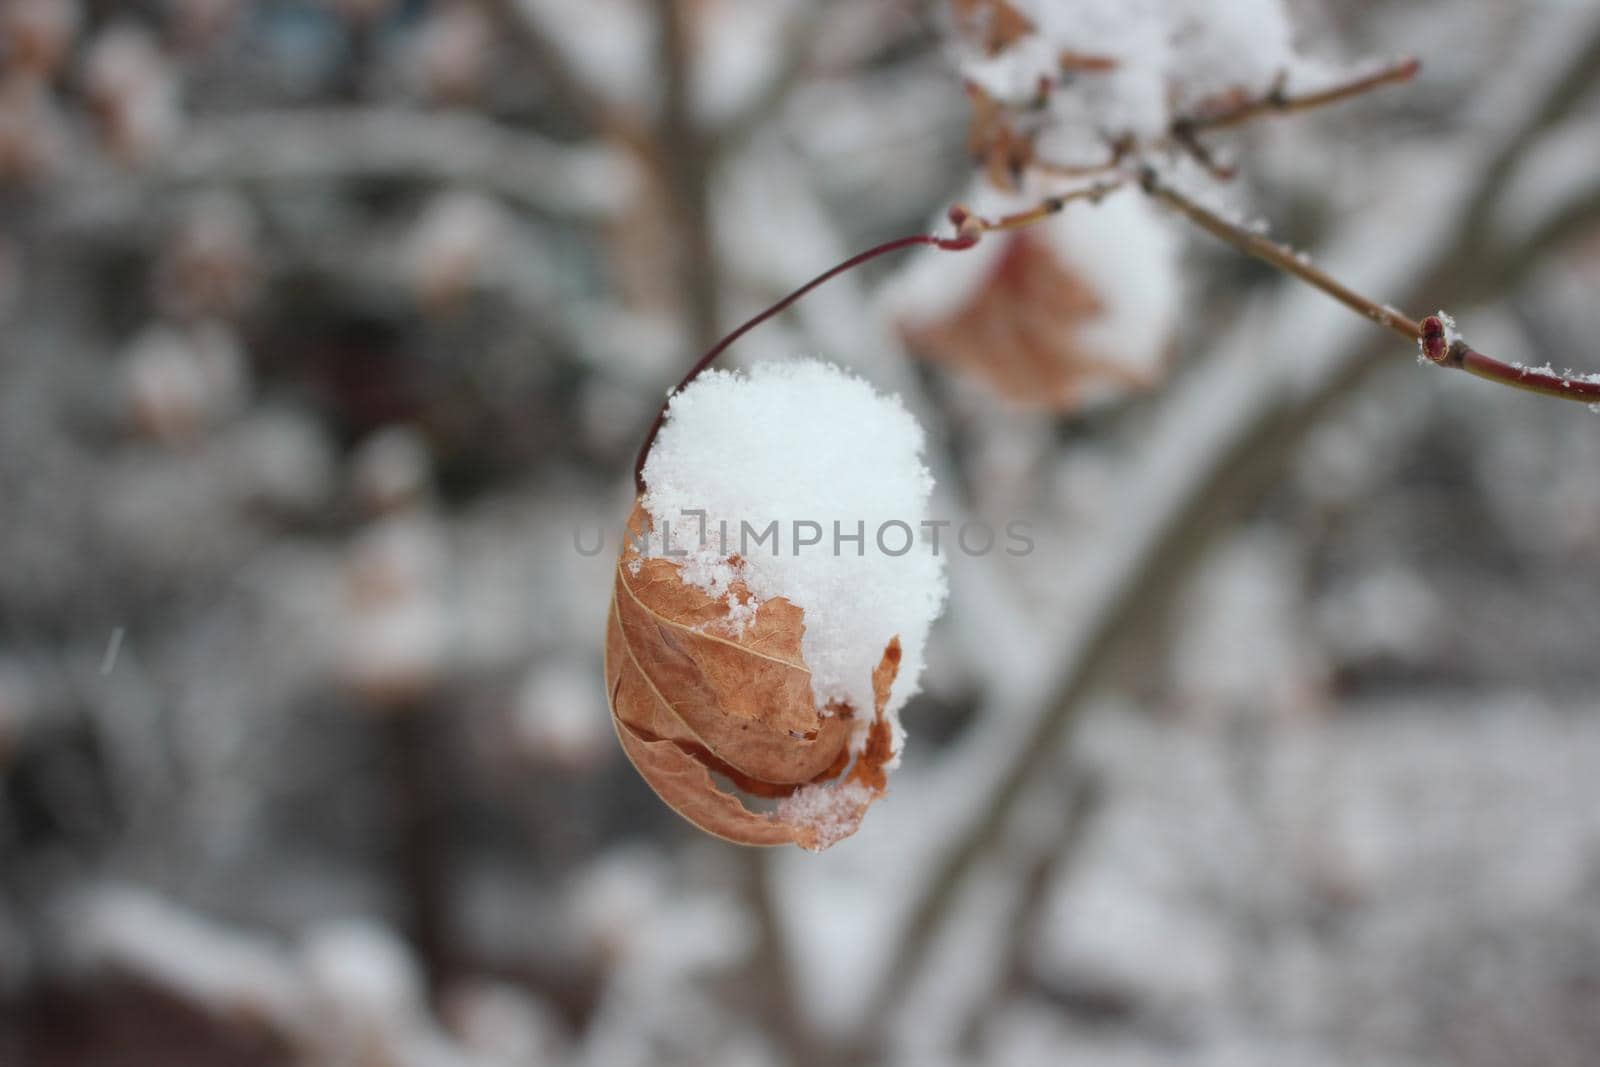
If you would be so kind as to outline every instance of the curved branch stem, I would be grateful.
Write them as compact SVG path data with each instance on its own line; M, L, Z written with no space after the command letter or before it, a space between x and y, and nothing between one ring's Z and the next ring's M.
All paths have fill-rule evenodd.
M973 225L960 224L960 231L955 238L921 234L891 240L854 255L817 276L743 323L716 343L701 356L669 394L656 416L638 452L634 467L635 485L639 492L644 492L643 470L647 456L664 420L671 398L689 385L725 351L752 329L785 310L810 292L836 277L878 257L910 247L925 245L948 251L964 250L975 245L985 225L981 220L972 219Z

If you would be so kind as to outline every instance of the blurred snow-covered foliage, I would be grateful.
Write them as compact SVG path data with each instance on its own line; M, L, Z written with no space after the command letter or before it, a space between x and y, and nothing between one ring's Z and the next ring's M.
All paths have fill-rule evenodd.
M729 355L829 357L903 398L927 429L939 517L1030 525L1032 552L950 557L950 608L929 637L924 692L904 708L908 762L860 835L823 858L736 851L682 826L615 753L598 660L634 449L666 391L705 342L855 249L926 226L976 183L962 76L1016 80L1025 65L955 41L960 3L458 0L7 0L0 8L0 1063L26 1065L361 1063L395 1065L939 1063L1577 1065L1600 1048L1600 719L1600 417L1420 370L1367 328L1128 201L1049 237L1119 324L1086 335L1165 375L1065 414L1011 403L985 380L908 358L905 313L959 313L982 257L906 292L901 263L839 279ZM1230 138L1237 206L1396 302L1459 307L1483 345L1560 366L1598 358L1600 251L1592 158L1600 31L1589 5L1542 0L1074 4L1013 0L1058 52L1139 46L1107 96L1061 94L1043 115L1063 152L1099 149L1066 133L1109 120L1157 127L1176 99L1418 51L1426 71L1414 86ZM1058 710L1077 727L1028 754L1030 727ZM1094 686L1069 671L1081 650L1094 653Z

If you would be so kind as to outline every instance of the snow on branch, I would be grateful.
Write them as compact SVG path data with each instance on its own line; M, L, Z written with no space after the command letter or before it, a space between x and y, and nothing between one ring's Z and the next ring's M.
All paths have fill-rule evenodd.
M1333 79L1294 51L1288 11L1275 0L1255 0L1227 5L1134 5L1106 0L1088 0L1071 8L1025 0L970 0L958 6L958 26L966 49L962 66L976 114L970 147L997 183L1009 188L1030 168L1065 178L1114 172L1124 161L1162 154L1186 154L1217 178L1231 178L1234 170L1218 162L1200 139L1202 134L1233 128L1267 115L1295 114L1335 104L1414 77L1421 64L1409 56L1368 71ZM1324 84L1312 90L1291 90L1291 83L1309 79ZM1110 155L1097 161L1091 158L1107 148Z
M1199 137L1204 133L1235 128L1264 116L1295 114L1346 101L1386 86L1411 80L1421 68L1412 56L1309 92L1290 93L1287 50L1279 57L1284 63L1263 90L1250 88L1248 71L1212 95L1194 97L1192 86L1209 84L1204 61L1169 57L1159 71L1174 81L1176 98L1193 97L1193 103L1172 113L1159 136L1141 137L1140 128L1151 128L1148 114L1140 122L1112 108L1108 98L1132 97L1141 71L1129 69L1138 53L1137 16L1127 11L1104 21L1118 30L1102 42L1079 23L1061 24L1028 6L1002 3L968 5L986 14L981 24L988 58L969 67L969 91L975 105L971 145L995 184L1016 189L1029 172L1059 179L1100 178L1096 184L1044 198L1035 208L989 222L955 206L949 216L963 236L1026 227L1053 215L1074 199L1097 200L1134 177L1146 195L1178 213L1185 221L1321 291L1352 310L1418 344L1425 362L1543 395L1593 404L1600 399L1600 376L1499 361L1444 333L1446 319L1436 315L1420 322L1354 290L1312 264L1309 258L1211 209L1160 176L1150 157L1183 153L1216 179L1233 178L1234 168L1220 164ZM1533 132L1522 131L1491 161L1470 215L1481 216L1483 197L1496 195L1538 131L1568 111L1591 77L1593 44L1577 48L1578 75L1551 87L1529 112L1538 118ZM1046 159L1034 147L1046 134L1061 132L1037 114L1057 111L1056 90L1069 88L1088 103L1089 112L1065 116L1083 130L1087 116L1109 131L1109 157L1099 164L1062 164ZM1016 92L1018 70L1036 79L1031 97ZM1173 26L1143 27L1145 40L1173 35ZM1044 61L1029 46L1046 40L1053 50ZM1117 76L1127 84L1095 86L1094 79ZM1276 5L1266 4L1262 14L1282 18ZM1189 42L1183 47L1205 53L1208 47ZM1001 24L1010 28L998 39L992 33ZM1574 218L1588 215L1580 202ZM1044 72L1041 61L1060 68ZM1227 25L1215 32L1226 39Z

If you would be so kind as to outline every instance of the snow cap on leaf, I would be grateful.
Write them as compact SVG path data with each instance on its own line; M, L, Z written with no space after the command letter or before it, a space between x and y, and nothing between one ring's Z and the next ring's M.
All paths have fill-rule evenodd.
M945 597L942 561L920 537L932 482L920 459L922 432L898 401L825 363L761 364L748 374L708 371L674 398L644 469L645 492L635 507L615 579L606 643L606 678L614 722L625 752L664 801L706 831L746 844L794 843L817 851L854 832L869 805L883 794L904 740L897 712L916 688L927 632ZM719 787L714 774L748 796L780 799L775 811L756 811Z

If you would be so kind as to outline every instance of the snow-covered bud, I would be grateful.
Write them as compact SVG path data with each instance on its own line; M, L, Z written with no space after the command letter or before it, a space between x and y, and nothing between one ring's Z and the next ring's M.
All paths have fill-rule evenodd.
M1441 312L1425 317L1421 323L1421 336L1419 340L1419 350L1422 358L1435 365L1443 365L1450 360L1453 346L1458 339L1454 321L1447 315Z
M917 686L928 630L944 599L942 560L918 540L933 482L921 462L922 431L898 401L825 364L798 362L761 365L748 374L708 371L675 396L643 471L644 491L629 521L630 534L617 568L606 645L606 676L615 725L626 753L664 801L706 831L748 845L794 843L817 851L856 831L868 806L883 794L903 741L897 713ZM783 798L773 814L756 813L714 785L713 771L749 795Z

